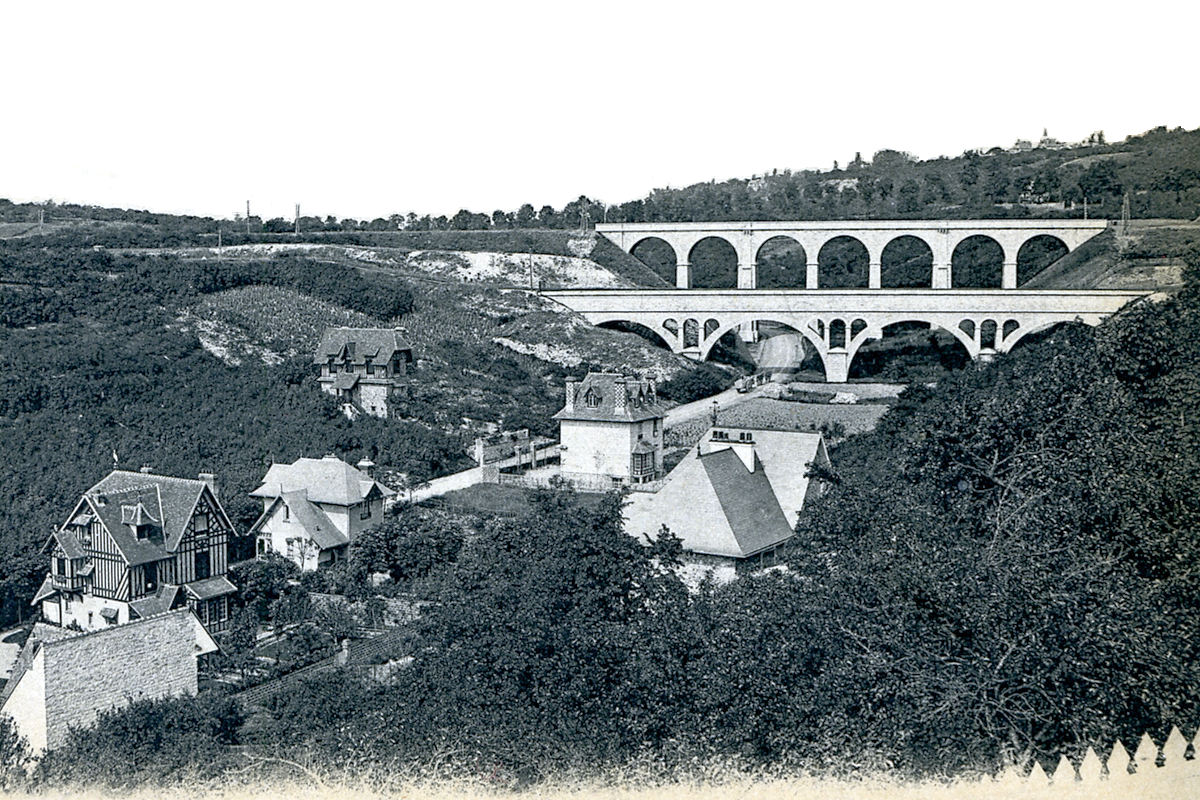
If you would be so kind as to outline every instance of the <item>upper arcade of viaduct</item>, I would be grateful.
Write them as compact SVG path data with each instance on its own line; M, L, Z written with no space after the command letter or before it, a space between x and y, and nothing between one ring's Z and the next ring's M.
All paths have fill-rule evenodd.
M801 245L806 259L805 288L820 288L820 252L833 240L846 236L861 243L869 256L867 288L882 288L882 266L886 249L896 240L912 237L924 243L933 259L929 287L935 289L953 288L952 264L956 248L971 237L984 237L998 244L1003 253L1001 289L1018 288L1018 260L1022 247L1037 237L1050 236L1062 243L1068 253L1107 228L1106 220L1004 220L782 221L685 223L632 223L598 224L595 230L629 253L640 243L654 238L665 242L675 252L677 288L692 287L691 265L693 251L702 240L714 238L727 242L737 254L736 288L753 289L758 288L758 266L763 245L780 236Z

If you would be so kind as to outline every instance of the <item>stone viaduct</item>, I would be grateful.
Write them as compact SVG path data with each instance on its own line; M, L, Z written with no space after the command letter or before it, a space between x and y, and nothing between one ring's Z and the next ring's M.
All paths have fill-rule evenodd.
M819 257L822 248L833 239L847 236L863 244L869 255L868 288L881 288L881 269L884 251L893 240L911 236L925 243L932 255L931 289L947 289L953 287L952 262L955 248L969 237L984 236L998 243L1003 251L1001 288L1017 289L1017 259L1022 246L1038 236L1054 236L1070 251L1107 228L1106 220L997 220L963 220L777 221L691 223L637 223L597 224L596 230L627 252L648 239L660 239L672 248L676 258L676 288L691 288L691 255L696 245L704 239L717 238L729 243L737 253L737 288L756 289L758 256L764 244L775 237L789 238L803 247L807 262L804 286L809 289L819 288Z
M779 322L798 330L822 358L828 382L846 382L853 357L865 341L883 336L883 328L898 322L918 321L950 332L974 359L987 359L1012 348L1023 337L1062 322L1077 320L1094 325L1147 292L1092 290L883 289L765 290L749 289L566 289L545 291L543 295L583 315L593 325L622 322L639 323L658 335L673 352L704 360L718 339L731 330L746 330L759 321Z

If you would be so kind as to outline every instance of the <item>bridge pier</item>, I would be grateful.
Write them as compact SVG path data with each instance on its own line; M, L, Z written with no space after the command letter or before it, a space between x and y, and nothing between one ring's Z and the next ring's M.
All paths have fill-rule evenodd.
M824 367L827 383L847 383L850 360L848 351L842 348L828 350L823 356Z
M750 263L738 263L737 282L737 288L742 289L752 289L756 288L756 263L752 261Z
M1017 288L1018 273L1016 261L1006 261L1003 263L1002 274L1002 288L1007 289L1013 289Z
M934 263L931 288L936 289L947 289L952 288L951 264L948 262L943 263Z
M805 288L810 289L814 289L818 288L819 265L814 256L810 256L810 260L806 264L806 269Z
M678 262L676 265L676 287L682 289L687 289L691 288L690 270L690 265L686 262Z
M882 287L881 276L882 266L880 261L872 260L869 266L869 288L874 289L878 289Z

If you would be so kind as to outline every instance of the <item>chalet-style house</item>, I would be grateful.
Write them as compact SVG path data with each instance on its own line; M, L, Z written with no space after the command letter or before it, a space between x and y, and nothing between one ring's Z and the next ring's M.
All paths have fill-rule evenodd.
M41 608L43 621L54 625L92 630L125 623L187 606L213 634L227 629L230 617L229 596L237 590L227 578L229 542L235 531L216 495L214 475L204 472L195 480L117 469L85 492L67 519L48 541L51 569L32 602Z
M366 472L350 465L331 454L319 459L302 458L291 464L275 464L270 467L262 484L250 494L263 501L263 512L250 530L257 538L257 553L261 556L272 552L284 555L306 571L344 557L349 544L359 533L382 521L384 499L395 495L394 491L376 481Z
M318 380L323 391L337 397L347 415L353 417L361 412L386 419L394 411L396 398L408 395L407 379L413 359L412 350L397 330L334 327L325 329L313 361L320 369Z
M155 699L186 694L195 695L198 688L197 658L218 649L213 638L190 610L182 608L136 619L128 623L85 632L37 622L15 662L11 676L0 695L0 713L8 715L35 755L65 745L71 729L89 727L101 712L123 707L138 699Z
M661 477L663 466L663 440L666 409L658 399L654 380L608 373L589 373L582 381L566 380L565 406L553 417L560 422L561 476L569 480L577 479L585 484L603 481L613 485L650 483Z
M670 473L661 488L655 493L634 492L625 509L625 530L634 536L654 537L663 524L682 540L689 564L712 569L719 580L734 576L737 564L774 565L779 548L790 539L805 503L824 489L824 485L807 477L810 464L830 465L822 436L818 433L712 427Z

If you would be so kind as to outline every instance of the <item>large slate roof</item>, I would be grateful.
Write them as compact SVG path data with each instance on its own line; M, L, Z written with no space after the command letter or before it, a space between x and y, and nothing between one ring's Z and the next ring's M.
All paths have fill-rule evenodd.
M411 351L411 347L402 337L399 331L391 329L333 327L325 329L314 357L314 364L325 364L331 357L341 362L344 351L349 357L350 364L364 365L367 358L371 358L373 364L382 365L390 361L397 351Z
M286 493L301 491L306 493L307 500L316 503L325 503L344 506L354 506L377 491L379 496L385 497L395 495L394 491L373 480L370 476L332 455L328 455L319 459L301 458L291 464L275 464L270 467L260 486L250 494L255 497L264 498L278 497Z
M558 420L635 422L664 417L668 409L658 399L652 383L638 378L611 373L590 373L578 384L568 384L568 389L572 394L572 402L553 417ZM623 406L618 407L618 395L624 398Z

